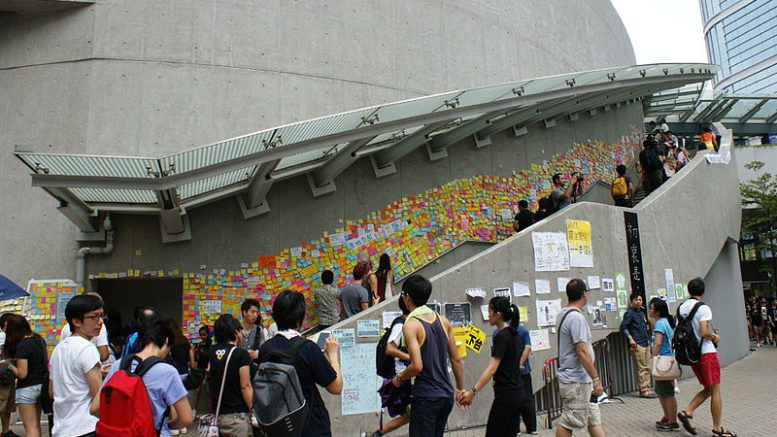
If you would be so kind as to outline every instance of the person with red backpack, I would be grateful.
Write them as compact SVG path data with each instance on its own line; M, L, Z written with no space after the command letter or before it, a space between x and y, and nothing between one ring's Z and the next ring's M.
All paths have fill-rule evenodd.
M179 429L189 426L193 421L191 408L187 398L187 392L175 367L163 361L169 354L175 335L173 324L156 316L152 316L143 320L138 336L142 349L137 354L126 356L112 365L99 394L92 401L90 412L99 418L96 428L96 437L134 436L139 437L171 437L169 428ZM172 406L172 415L167 416Z

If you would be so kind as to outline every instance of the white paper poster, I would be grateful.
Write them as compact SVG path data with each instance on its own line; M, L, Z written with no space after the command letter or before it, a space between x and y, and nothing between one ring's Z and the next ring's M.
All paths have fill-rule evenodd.
M614 284L614 280L611 278L602 278L602 280L601 287L603 292L614 292L615 290Z
M349 415L371 413L380 411L380 396L377 392L383 381L381 377L376 375L375 354L375 343L362 343L353 345L341 351L341 357L343 377L343 388L341 396L342 415Z
M567 243L566 234L561 232L532 232L532 237L535 262L535 271L540 272L567 271L570 269L569 252Z
M604 302L605 310L608 311L617 311L617 305L616 298L614 297L606 297L604 298Z
M535 279L535 285L536 293L539 294L547 294L551 293L550 281L545 279Z
M561 310L561 299L553 299L549 300L537 300L536 302L537 322L538 326L555 326L556 322L556 317Z
M600 276L588 276L587 279L587 285L589 289L597 289L601 288Z
M676 302L677 299L676 294L675 286L673 276L673 271L670 267L665 270L665 275L667 295L669 302Z
M371 319L362 319L357 321L357 337L381 337L381 332L380 321Z
M558 291L562 293L566 291L566 286L569 281L569 278L564 277L561 277L557 278L557 283Z
M528 282L519 281L517 282L513 282L513 292L516 297L530 296L530 290Z
M482 318L483 316L483 321L486 322L489 320L488 307L488 305L481 305L480 307Z
M549 350L551 347L550 342L549 329L540 329L538 330L530 330L530 335L532 351Z
M402 311L384 311L382 314L382 324L383 328L388 328L390 327L392 322L398 317L402 315Z

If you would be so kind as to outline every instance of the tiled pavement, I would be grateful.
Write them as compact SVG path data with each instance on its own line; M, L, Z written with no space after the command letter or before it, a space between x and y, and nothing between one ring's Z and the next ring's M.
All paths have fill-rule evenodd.
M766 437L777 436L777 351L774 346L766 346L722 370L722 385L724 405L723 427L737 433L739 437ZM601 405L603 421L607 435L613 437L646 437L676 435L685 435L685 433L675 433L657 432L654 427L654 422L661 417L661 410L657 400L641 399L630 394L622 397L626 404L614 403ZM711 419L708 400L694 415L699 436L711 436ZM682 410L699 387L696 379L692 377L680 382L680 392L678 396L678 406ZM482 437L485 433L485 427L475 427L464 430L449 431L446 435L452 437ZM539 436L550 437L554 435L553 430L541 429ZM187 437L196 437L196 429L190 427ZM19 424L12 429L23 436L23 429ZM389 435L401 437L404 432ZM48 430L43 428L43 435L48 436Z
M739 361L724 368L722 372L723 410L723 427L732 431L740 437L777 437L777 350L774 346L764 346ZM653 423L661 417L661 410L657 400L643 399L628 394L622 397L626 404L613 403L601 405L603 421L607 435L613 437L642 437L682 435L686 432L656 432ZM711 418L708 401L694 413L698 436L711 436ZM680 382L680 392L678 396L678 407L681 411L700 387L693 376ZM446 433L451 437L481 437L485 435L484 427ZM539 436L548 437L555 435L553 430L541 429Z

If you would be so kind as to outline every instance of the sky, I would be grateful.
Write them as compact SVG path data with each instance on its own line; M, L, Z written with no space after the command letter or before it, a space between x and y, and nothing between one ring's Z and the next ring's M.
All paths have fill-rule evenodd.
M638 64L670 62L708 62L703 33L702 19L698 0L611 0L622 19L630 37Z

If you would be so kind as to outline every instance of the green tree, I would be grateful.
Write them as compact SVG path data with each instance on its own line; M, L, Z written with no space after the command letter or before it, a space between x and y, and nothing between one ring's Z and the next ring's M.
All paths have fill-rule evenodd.
M777 175L761 171L765 165L762 161L753 161L745 164L745 168L758 173L756 178L747 182L740 183L741 199L744 210L742 226L743 234L754 237L756 252L759 254L768 249L772 256L764 260L759 270L770 273L770 281L773 289L777 289Z

